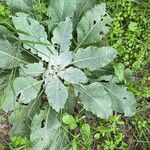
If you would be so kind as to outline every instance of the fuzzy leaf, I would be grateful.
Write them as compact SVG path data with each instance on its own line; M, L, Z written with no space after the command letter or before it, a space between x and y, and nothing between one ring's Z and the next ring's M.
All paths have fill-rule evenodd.
M79 95L81 102L82 103L84 108L88 111L90 111L97 116L101 118L107 118L111 115L112 115L111 99L110 98L108 94L103 87L104 86L102 86L97 82L91 84L86 86L82 86L78 87L79 91L80 91L80 95Z
M58 56L58 54L54 55L51 55L50 59L51 57L50 62L50 66L53 66L61 68L59 69L61 70L65 68L67 66L72 62L72 52L62 52L64 53L60 53Z
M3 93L7 87L8 85L8 81L10 77L10 75L4 75L6 74L2 75L2 77L0 74L0 92L1 90L0 95L0 101L1 99L1 98L3 94Z
M86 83L88 80L84 73L84 72L77 68L69 67L71 68L66 69L66 70L61 72L60 75L61 78L68 82L73 84Z
M5 69L11 69L17 67L18 67L20 61L23 61L21 60L22 56L19 52L17 52L16 48L11 45L7 40L3 41L5 40L0 40L0 68Z
M14 41L15 37L13 33L4 26L2 25L0 25L0 39L4 39L3 40L7 39L9 41Z
M75 15L76 13L75 20L78 21L83 14L88 10L92 8L96 3L96 0L76 0L77 2L77 6L76 11Z
M109 27L111 24L112 19L111 18L106 12L106 6L103 2L103 4L98 5L93 8L86 13L82 18L80 22L78 24L77 29L78 43L78 47L85 45L88 45L93 43L100 42L104 35L108 33L109 29Z
M20 102L26 104L30 103L31 101L32 100L36 98L37 97L41 87L42 83L42 81L39 81L31 77L19 77L15 79L13 83L13 89L17 98L18 98L18 102Z
M126 87L120 86L116 84L106 83L108 84L103 84L103 86L107 91L109 94L111 98L113 110L117 112L124 113L126 117L127 116L131 116L135 114L136 108L136 101L134 96L129 92L128 92Z
M33 50L32 48L32 53L35 53L33 52L37 53L38 56L42 58L43 61L50 62L50 58L52 54L57 54L57 52L54 47L55 46L52 46L50 42L46 41L46 43L49 45L45 46L41 44L35 44Z
M53 109L54 109L58 112L61 110L59 109L63 109L66 102L66 100L68 97L68 91L67 89L61 81L57 76L53 76L49 75L48 78L47 82L45 83L46 87L44 88L46 88L45 92L47 96L49 104L51 104L49 105L53 107Z
M53 110L49 108L50 109L46 109L40 112L40 114L35 116L32 122L31 130L31 134L30 138L32 143L32 149L35 150L54 150L58 150L63 149L66 143L66 136L61 128L61 124L58 120L56 114Z
M11 8L19 10L21 10L25 11L26 9L26 11L30 9L32 5L32 1L34 0L6 0L7 5Z
M49 30L51 31L60 21L64 21L66 18L67 17L73 17L75 9L76 9L76 0L54 0L50 2L47 13L49 17L48 24Z
M19 37L23 42L23 44L24 48L29 49L31 49L31 52L34 54L38 54L39 57L42 57L42 60L49 62L50 56L53 51L54 53L54 48L51 44L51 43L47 41L47 34L43 26L39 24L40 23L27 15L29 14L22 13L18 13L17 12L16 17L12 17L12 20L15 27L19 32Z
M28 0L6 0L7 5L11 8L16 9L25 10L29 10L29 6L27 5L26 1L30 1Z
M89 46L91 47L85 48L87 49L80 48L74 56L74 65L80 68L87 68L91 71L98 70L98 69L107 65L116 57L116 53L115 49L114 49L110 47L104 47L100 48Z
M19 103L15 100L17 99L15 93L14 93L12 85L9 83L7 87L4 91L4 94L2 95L1 102L2 109L6 112L7 112L17 109L19 107Z
M45 68L44 69L43 65L40 61L39 63L35 63L29 64L25 66L21 66L20 71L19 69L20 73L20 76L28 77L27 76L35 77L40 76L43 72L44 74Z
M38 111L39 113L40 107L40 99L37 99L33 101L27 106L25 106L23 105L11 113L8 118L9 122L9 123L13 125L11 129L10 130L9 135L12 136L24 136L28 138L30 137L29 134L30 136L30 131L31 129L30 128L32 120L34 116Z
M12 112L10 116L9 117L9 121L13 126L10 131L9 135L12 136L25 136L29 134L30 134L30 129L28 125L26 123L25 125L25 120L27 113L26 115L26 111L27 111L25 106L23 106L19 108Z
M60 48L59 52L68 52L70 48L71 42L70 40L72 39L72 30L73 30L72 28L73 26L70 18L67 17L66 20L59 23L58 27L55 28L53 32L53 36L52 41L53 44L57 44L61 47Z
M39 24L39 22L32 18L27 14L23 13L19 12L21 13L17 13L16 16L12 17L12 20L15 27L19 32L20 30L19 37L21 40L25 40L33 42L42 42L42 40L47 40L47 35L43 26ZM29 47L27 46L25 45L25 47Z

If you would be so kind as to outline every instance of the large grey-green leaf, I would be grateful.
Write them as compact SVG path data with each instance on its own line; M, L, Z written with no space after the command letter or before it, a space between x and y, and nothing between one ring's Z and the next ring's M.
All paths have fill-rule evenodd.
M50 56L53 51L54 53L54 48L51 43L47 40L47 34L43 26L39 24L39 22L32 18L27 14L23 13L18 13L17 12L16 17L12 17L12 20L15 27L18 31L19 37L21 41L22 39L23 44L26 49L31 49L31 52L34 54L38 54L39 57L42 57L42 59L48 62L49 62Z
M92 8L96 3L96 0L76 0L77 2L77 6L75 16L75 21L78 22L78 21L83 14L88 10Z
M27 116L26 111L27 111L25 106L23 106L19 108L12 112L10 116L9 117L9 123L12 124L12 127L9 133L10 136L25 136L29 134L30 134L30 130L29 125L28 126L25 122L26 114Z
M2 75L2 77L0 74L0 92L1 90L0 95L0 101L1 99L1 98L3 94L3 93L7 87L8 85L8 81L10 76L8 75L4 75L6 74Z
M77 68L69 67L71 68L66 69L66 70L61 72L60 75L61 78L68 82L73 84L86 83L88 80L84 73L84 72Z
M77 87L80 92L80 95L79 95L81 102L82 103L84 108L88 111L90 111L97 116L101 118L106 118L113 114L112 113L113 111L112 112L111 100L108 94L105 90L102 85L101 86L98 82L94 82L96 83L93 83L89 85L85 86L81 85L80 87Z
M111 98L113 110L121 113L125 113L126 116L131 116L135 114L136 110L136 101L134 96L129 92L128 92L126 87L120 86L116 84L108 83L104 84L101 84L106 90L109 94Z
M17 100L17 98L14 92L12 85L9 83L5 90L4 91L4 92L1 98L1 108L6 112L7 112L17 109L19 107L19 103L15 100Z
M8 118L10 124L12 124L12 128L10 129L9 136L24 136L29 138L30 136L30 131L31 133L30 129L32 120L34 116L38 111L39 113L40 107L40 99L36 99L34 100L27 106L21 105L23 106L21 106L10 114Z
M27 11L32 8L32 4L34 1L38 1L36 0L6 0L7 5L11 8L17 10Z
M9 41L14 41L15 37L13 33L4 26L2 25L0 25L0 39L7 39Z
M22 59L22 57L20 53L16 50L16 48L11 45L7 40L0 40L0 68L5 69L11 69L17 67L18 67L19 63L24 61L20 60Z
M15 79L13 83L13 89L18 100L18 102L20 102L26 104L30 103L31 101L31 100L35 99L38 95L39 91L40 93L41 84L42 86L42 81L39 81L31 77L19 77Z
M102 67L106 66L107 65L116 57L116 53L115 49L114 49L110 47L105 47L99 48L91 46L85 49L81 48L80 48L74 56L74 65L80 68L87 68L92 71L97 70Z
M28 77L27 76L35 77L39 76L44 73L45 69L43 66L43 63L41 62L37 63L35 63L29 64L25 66L21 66L19 72L20 70L20 76Z
M25 40L33 42L42 42L42 40L47 40L47 35L43 26L39 24L39 22L32 18L27 14L23 13L19 12L21 13L17 13L16 16L12 17L12 20L15 27L19 32L20 30L19 37L21 40Z
M29 6L27 2L30 2L32 0L6 0L7 5L11 8L16 9L25 10L29 10Z
M58 27L55 28L53 32L53 36L52 41L53 44L57 44L61 47L60 48L59 52L68 52L70 48L72 36L72 29L73 31L72 26L73 26L70 18L67 17L66 20L59 23Z
M46 83L45 84L46 88L45 86L46 89L45 92L47 96L49 104L51 104L49 105L53 107L53 109L54 109L58 112L61 110L59 109L63 109L66 102L66 100L68 97L68 92L67 87L64 86L64 85L58 77L54 75L54 76L49 75Z
M61 123L58 120L56 114L53 110L49 108L49 109L42 110L39 115L35 115L35 116L32 122L31 129L31 134L30 138L32 143L32 149L35 150L59 150L63 149L66 144L66 139L67 135L66 135L61 127Z
M49 30L51 31L60 21L64 21L66 18L67 17L73 17L75 9L76 9L76 0L52 0L49 5L47 13L49 17L48 24Z
M100 42L100 41L105 34L108 33L110 24L111 24L112 19L111 18L106 12L106 6L103 2L103 4L98 5L93 8L86 13L82 18L80 22L78 23L77 28L78 45L78 49L81 46L85 45L89 45L93 43Z

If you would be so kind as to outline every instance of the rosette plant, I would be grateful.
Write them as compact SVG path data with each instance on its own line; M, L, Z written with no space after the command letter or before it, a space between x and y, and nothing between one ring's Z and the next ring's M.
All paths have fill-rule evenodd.
M123 113L127 116L132 116L135 112L135 97L129 92L128 92L126 87L122 86L118 79L114 75L113 70L110 64L117 55L116 50L113 48L106 46L101 42L110 29L112 19L106 11L106 7L104 3L97 5L89 0L52 0L49 4L43 20L39 22L35 18L33 11L33 5L37 0L19 0L20 4L18 4L12 0L6 0L7 4L16 11L12 16L12 27L14 31L13 33L5 27L1 25L0 28L2 35L0 42L0 66L1 70L5 71L5 77L1 78L1 83L6 82L1 95L1 104L3 111L10 112L9 121L13 125L9 135L23 135L29 137L32 143L32 149L39 150L47 149L52 150L69 149L67 130L63 128L62 118L62 114L69 111L73 112L75 107L79 105L79 108L92 113L100 118L106 118L112 115L114 111L116 112Z

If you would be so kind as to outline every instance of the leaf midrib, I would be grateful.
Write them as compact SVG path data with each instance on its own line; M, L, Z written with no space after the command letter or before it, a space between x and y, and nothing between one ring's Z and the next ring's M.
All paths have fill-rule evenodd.
M105 115L106 118L108 116L107 112L109 112L101 106L96 99L91 96L85 89L84 91L84 89L81 85L82 88L79 88L83 91L81 92L83 92L87 95L92 99L95 101L96 101L96 103L100 106L103 111ZM83 90L82 90L82 89L83 89Z

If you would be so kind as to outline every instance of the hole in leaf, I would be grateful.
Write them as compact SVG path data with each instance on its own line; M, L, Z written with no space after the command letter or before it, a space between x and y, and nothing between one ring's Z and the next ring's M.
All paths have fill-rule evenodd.
M101 22L102 21L105 19L101 18Z
M21 94L20 92L17 96L17 100L16 101L18 102L21 96Z
M28 67L26 66L22 66L26 69L28 69Z
M103 82L108 83L110 81L102 80L100 81Z
M108 14L104 14L104 17L108 16L106 15Z
M126 97L123 97L124 100L126 100Z
M104 35L103 34L102 30L101 32L99 32L100 35Z
M28 106L29 104L20 103L21 105Z
M45 124L45 121L47 120L43 119L41 123L41 128L44 128Z
M31 23L29 19L27 17L27 21L30 26L31 24Z
M104 25L107 27L112 27L108 24Z
M61 49L60 48L60 45L55 43L54 45L57 50Z
M94 26L96 23L95 19L93 22Z

